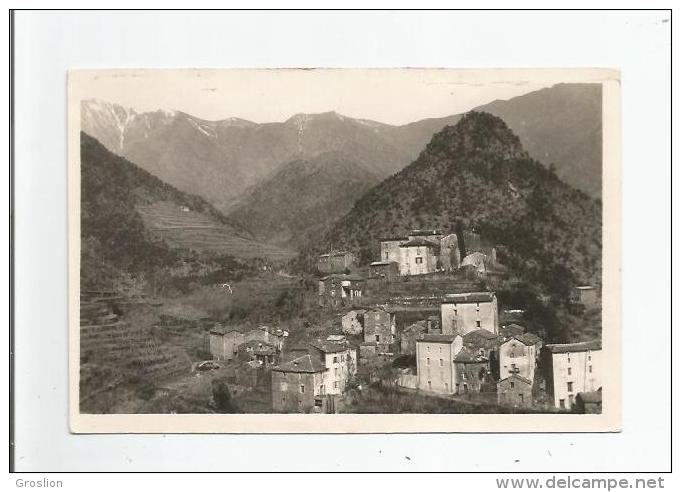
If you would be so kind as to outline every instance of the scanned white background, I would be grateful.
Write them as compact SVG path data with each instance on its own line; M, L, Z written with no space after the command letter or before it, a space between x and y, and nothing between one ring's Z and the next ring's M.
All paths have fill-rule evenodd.
M16 264L16 465L18 470L350 470L585 470L660 470L669 464L670 361L669 272L666 266L670 236L669 74L670 24L665 13L465 13L461 12L399 13L247 13L39 13L19 12L16 18ZM623 84L624 198L624 394L624 432L620 434L583 435L512 435L292 436L79 436L67 434L66 202L66 70L70 68L236 66L237 67L266 66L449 66L453 67L600 66L621 68ZM654 248L653 261L644 260L644 253Z

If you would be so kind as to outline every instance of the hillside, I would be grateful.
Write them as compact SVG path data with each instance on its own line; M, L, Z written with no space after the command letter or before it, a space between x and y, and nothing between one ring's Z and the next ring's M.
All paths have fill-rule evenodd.
M81 280L85 286L102 287L98 284L119 272L148 272L172 264L187 250L212 253L216 256L227 254L239 257L252 257L255 252L263 252L263 256L291 255L280 248L271 248L252 240L246 231L231 223L211 205L201 198L184 193L165 183L123 158L114 155L95 139L81 132ZM182 242L181 238L190 236L194 242Z
M283 166L274 175L258 185L228 215L229 219L252 232L257 238L270 242L297 247L316 237L324 236L328 227L350 210L356 200L372 187L380 181L376 176L343 154L335 152L320 154L310 159L293 161Z
M601 253L601 208L599 203L562 182L555 174L529 156L518 139L501 119L486 113L470 112L454 126L449 126L434 136L417 160L395 175L378 185L357 201L352 210L335 225L322 242L308 253L325 250L329 244L354 249L365 261L378 257L380 237L398 236L413 228L440 228L454 231L457 224L478 230L484 238L498 245L498 255L502 261L525 280L541 286L549 293L565 296L570 285L585 282L600 285Z
M501 118L519 138L523 146L533 158L539 160L546 166L552 165L556 173L563 181L593 197L600 198L602 183L602 89L600 84L560 84L537 91L505 101L494 101L475 110L488 112Z

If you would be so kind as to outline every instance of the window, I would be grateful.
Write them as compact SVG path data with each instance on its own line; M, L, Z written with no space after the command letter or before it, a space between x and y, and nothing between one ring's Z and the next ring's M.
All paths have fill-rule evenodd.
M464 392L468 392L468 386L465 382L463 385Z
M418 264L422 264L422 262L423 258L420 257L416 257L415 259L415 263Z
M567 374L570 375L572 374L571 368L569 366L567 369Z
M305 387L306 386L302 385L300 387L300 391L301 395L303 393L305 393Z
M589 370L588 368L590 374L591 372L592 374L592 365L589 365Z
M343 355L341 355L341 362L345 362L345 356Z
M428 365L429 367L430 363L430 358L426 358L426 365Z
M448 391L449 389L448 383L446 382L445 381L444 386L445 391Z
M388 260L389 258L389 252L385 252L385 259Z
M426 348L427 352L430 352L430 346L427 346Z
M524 402L524 394L520 393L519 394L519 402L522 403Z
M376 342L380 342L380 335L378 334L376 334L375 337Z
M573 390L573 382L567 382L567 390L568 392L572 392Z
M432 387L432 382L430 381L427 382L428 389L431 389Z
M574 404L574 395L569 395L569 404L571 408Z
M338 381L334 381L333 386L334 389L337 389L338 387Z
M476 322L476 327L479 328L481 327L481 322L482 321L478 320Z
M513 389L514 389L514 384L515 384L512 380L510 383L510 388Z
M335 356L333 358L333 363L337 363L338 362L338 358L339 357Z
M439 366L442 367L443 365L443 359L439 359Z
M334 375L337 376L338 376L338 368L335 368L334 371Z
M465 380L467 379L467 375L465 371L462 371L462 379Z
M588 355L588 361L591 361L591 355Z
M564 409L565 409L565 401L564 399L560 399L559 402L559 408Z

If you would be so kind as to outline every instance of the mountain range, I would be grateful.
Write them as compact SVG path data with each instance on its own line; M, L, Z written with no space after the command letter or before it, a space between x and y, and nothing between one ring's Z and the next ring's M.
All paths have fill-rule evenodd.
M126 158L178 189L203 198L260 241L275 243L286 248L297 248L350 210L355 200L372 186L397 172L416 159L435 133L460 121L461 115L427 119L400 126L388 125L374 121L349 118L334 112L295 115L283 122L260 124L236 118L208 122L183 112L162 110L142 113L114 104L88 99L82 103L81 129L94 137L111 151ZM564 181L596 198L601 196L601 88L599 84L560 84L505 101L494 101L477 109L501 117L518 137L529 155L553 170Z

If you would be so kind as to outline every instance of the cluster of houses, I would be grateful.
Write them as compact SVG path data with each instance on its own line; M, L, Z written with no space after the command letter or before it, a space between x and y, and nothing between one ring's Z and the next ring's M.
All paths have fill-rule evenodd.
M439 272L453 271L468 266L480 275L489 275L500 274L506 269L497 262L496 250L493 246L485 245L479 234L469 231L464 232L460 238L455 233L445 233L439 230L427 230L417 229L410 232L407 236L384 238L380 240L380 259L371 263L369 267L371 276L383 276L389 279L395 279L402 276L424 275ZM324 274L350 273L357 266L357 257L350 251L338 251L320 255L318 259L318 271Z

